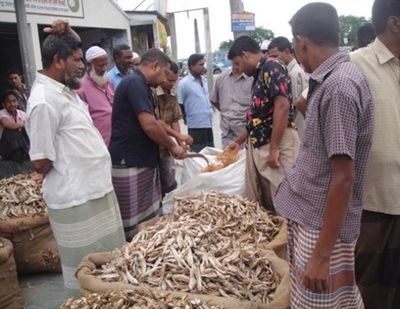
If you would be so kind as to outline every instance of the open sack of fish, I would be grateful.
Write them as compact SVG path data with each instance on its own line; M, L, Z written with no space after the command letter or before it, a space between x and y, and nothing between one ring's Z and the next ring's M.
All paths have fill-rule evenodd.
M191 194L198 194L214 190L228 194L237 195L245 195L245 168L246 154L245 150L235 151L227 150L223 151L215 148L207 147L200 152L201 157L186 158L183 162L183 166L181 184L177 189L167 194L163 200L163 213L165 214L170 212L174 205L176 196L185 196Z
M49 222L46 206L42 196L42 188L40 183L34 179L38 175L32 174L20 174L13 177L0 180L0 236L8 239L13 243L14 249L14 256L19 274L39 272L61 272L60 260L57 247Z
M18 309L23 307L22 299L20 295L20 290L18 282L16 267L15 261L13 255L13 247L12 243L8 240L0 237L0 308L9 308Z
M116 251L103 253L94 253L86 256L78 267L76 274L81 286L82 295L129 290L154 294L157 298L167 292L176 297L185 296L192 300L200 299L208 306L221 306L221 308L287 308L289 304L289 283L287 262L276 255L271 249L278 249L286 243L286 228L285 221L279 217L272 216L256 204L241 198L214 192L197 196L178 199L172 212L139 232L132 241Z

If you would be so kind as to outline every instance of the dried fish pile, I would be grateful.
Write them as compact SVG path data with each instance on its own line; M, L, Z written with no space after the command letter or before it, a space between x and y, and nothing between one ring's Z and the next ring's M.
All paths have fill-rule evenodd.
M216 171L222 169L235 162L238 160L238 154L239 150L225 149L222 153L218 154L216 158L216 162L208 164L202 171L203 173Z
M0 180L0 220L4 220L8 218L32 217L38 215L44 215L47 211L43 198L41 185L36 182L32 174L20 174L13 177Z
M281 278L273 271L270 261L260 253L259 244L269 242L280 230L279 222L257 205L242 198L216 193L210 193L199 196L177 200L177 204L172 213L162 219L156 224L142 231L128 244L118 250L116 258L92 273L106 282L121 282L136 285L145 284L151 287L158 287L164 290L178 291L228 297L259 303L270 303Z
M176 297L167 293L159 295L140 293L136 291L123 291L119 292L109 292L105 294L101 294L93 293L87 296L76 299L70 298L59 307L62 309L118 309L122 308L126 309L130 308L139 309L157 309L161 308L188 309L224 309L220 306L211 306L207 304L199 299L191 300L186 297Z

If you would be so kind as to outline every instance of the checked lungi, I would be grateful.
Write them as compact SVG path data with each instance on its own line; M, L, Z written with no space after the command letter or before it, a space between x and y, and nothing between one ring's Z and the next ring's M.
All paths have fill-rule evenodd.
M294 309L311 309L315 308L328 309L338 308L355 309L364 308L361 295L355 282L354 265L354 257L355 241L351 243L344 243L337 239L331 257L330 272L328 280L329 290L324 293L315 293L303 287L301 280L307 264L312 254L319 236L319 231L310 229L289 220L288 225L288 254L290 270L290 283L291 287L290 302L290 307Z
M57 243L61 260L64 284L68 289L79 290L79 283L75 277L76 268L83 258L89 253L109 251L119 248L125 244L125 240L120 212L114 191L112 191L101 198L89 201L81 205L75 206L70 208L57 210L48 208L49 219L53 233Z
M400 215L392 215L364 210L362 216L360 235L356 247L356 276L357 282L367 309L387 309L400 308Z
M159 171L158 168L151 168L147 167L143 168L113 166L112 173L112 178L114 189L116 193L120 209L124 227L125 234L127 241L131 240L138 230L138 224L154 217L160 212L161 206L161 191Z

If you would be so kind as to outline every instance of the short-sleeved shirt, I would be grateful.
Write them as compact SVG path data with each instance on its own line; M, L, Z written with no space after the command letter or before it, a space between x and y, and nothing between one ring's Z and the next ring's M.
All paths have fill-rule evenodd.
M276 96L283 96L288 98L290 106L289 112L288 125L293 124L293 110L290 79L284 63L276 59L269 59L261 58L254 75L254 80L252 88L252 104L251 109L247 114L247 129L249 134L250 142L257 148L269 143L271 138L273 123L274 100Z
M348 54L336 53L325 61L311 74L307 108L305 129L296 165L288 171L286 177L279 187L274 203L277 212L289 219L312 229L321 229L326 205L327 196L332 176L332 171L330 163L331 158L338 155L346 155L354 161L355 180L346 215L340 233L340 239L345 242L353 242L357 237L359 232L362 209L362 197L368 157L372 140L373 128L373 106L371 94L366 80L357 68L351 62Z
M211 101L219 103L221 114L221 129L223 134L227 134L229 131L238 132L243 132L246 127L246 113L250 110L252 98L252 88L253 78L249 77L244 74L235 77L232 72L232 70L225 71L217 77L211 96Z
M119 84L122 80L124 76L119 70L116 65L114 67L107 72L107 76L111 81L114 88L115 90Z
M146 112L155 115L153 98L151 88L148 84L143 73L139 70L134 70L131 74L127 76L122 80L115 92L112 115L112 134L109 149L111 156L113 165L124 165L128 167L156 167L158 164L158 145L147 136L140 124L138 117L139 113Z
M203 76L200 77L202 85L193 75L189 74L178 82L177 91L177 95L179 104L183 104L185 112L187 124L189 129L202 128L212 128L212 123L213 113L211 103L210 103L208 90L207 81Z
M109 79L103 88L98 85L90 78L88 74L85 74L81 82L81 86L77 92L81 99L88 104L89 111L92 118L95 126L99 131L103 138L106 145L108 145L111 137L111 119L112 107L114 96L114 90L112 84Z
M155 111L157 118L161 120L170 126L183 118L182 111L177 101L176 96L174 92L167 93L159 86L153 90L154 99L155 105Z
M17 112L15 120L14 118L5 108L0 110L0 120L5 119L7 119L18 124L24 124L26 120L26 114L22 110L18 110L17 109L16 114ZM0 139L2 136L4 128L0 123Z
M358 50L350 55L352 61L365 76L369 84L373 98L375 109L375 123L374 134L368 166L364 196L364 208L365 210L394 215L400 215L400 60L377 38L374 42L367 47Z
M48 207L52 209L63 209L81 205L88 201L100 198L113 190L111 178L111 162L108 150L100 134L93 124L87 106L73 90L45 75L38 73L31 92L28 102L26 129L30 139L30 157L32 161L46 159L52 161L53 166L46 176L43 184L44 198Z

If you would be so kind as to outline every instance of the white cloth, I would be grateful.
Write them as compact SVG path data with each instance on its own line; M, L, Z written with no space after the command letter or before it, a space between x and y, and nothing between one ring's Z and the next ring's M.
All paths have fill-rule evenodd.
M44 198L48 207L54 209L64 209L83 204L90 200L100 198L113 190L111 178L111 158L100 134L93 124L86 105L75 92L64 85L38 72L28 103L26 128L30 139L30 156L32 161L46 159L52 161L53 167L46 176L43 184Z
M17 124L24 124L26 120L26 116L25 112L21 111L22 110L17 110L17 114L16 121ZM9 119L9 120L14 122L15 120L13 116L9 114L7 110L5 108L1 110L0 111L0 120L5 119ZM4 128L0 123L0 139L2 136Z
M133 57L132 58L133 60L137 58L140 58L139 54L135 52L132 53Z
M91 46L86 52L85 57L87 62L89 62L94 59L102 56L106 56L107 54L105 50L97 46Z

